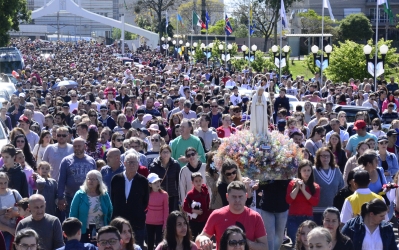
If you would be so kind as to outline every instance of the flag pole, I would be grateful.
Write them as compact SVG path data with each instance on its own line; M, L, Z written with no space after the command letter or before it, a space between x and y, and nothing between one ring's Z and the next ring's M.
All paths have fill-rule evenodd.
M250 67L250 63L251 49L251 45L250 41L251 35L252 15L253 15L252 11L251 0L249 0L249 4L250 12L249 10L250 16L250 18L248 20L248 67ZM245 56L244 59L245 61Z
M225 44L224 48L225 62L225 72L227 69L227 53L226 55L227 47L227 34L226 30L225 31ZM226 11L224 6L225 23L225 29L226 29L227 23L226 20L226 14L227 16Z
M377 72L378 56L378 36L379 18L379 3L380 2L376 1L376 30L375 35L376 33L375 42L375 55L374 60L375 58L374 67L374 91L378 90L377 89Z
M282 12L280 13L281 19L280 36L280 45L279 62L279 84L281 84L282 76L282 69L281 65L282 55L282 43L283 27L283 20L282 11L279 12ZM282 0L281 3L284 6L281 6L281 9L282 10L282 8L285 8L284 3ZM286 21L285 19L284 21Z
M205 21L206 23L207 28L206 26L206 48L205 46L206 50L205 48L206 54L206 58L207 68L208 66L208 48L209 50L208 45L208 28L209 22L208 24L207 16ZM207 11L206 9L206 13L208 13Z
M320 79L321 83L320 83L324 88L323 75L323 64L324 58L323 60L324 52L324 14L325 10L324 1L326 1L327 0L323 0L322 9L322 28L321 45L321 54L320 71Z

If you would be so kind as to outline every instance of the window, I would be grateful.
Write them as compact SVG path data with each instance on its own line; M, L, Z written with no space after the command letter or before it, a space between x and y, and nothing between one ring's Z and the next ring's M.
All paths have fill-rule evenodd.
M388 17L386 13L383 8L379 8L379 22L382 23L388 22ZM369 8L369 12L370 20L373 22L375 22L377 17L376 16L376 10L375 8L371 8L370 10Z
M361 8L347 8L345 9L344 10L344 17L345 17L351 14L361 13Z

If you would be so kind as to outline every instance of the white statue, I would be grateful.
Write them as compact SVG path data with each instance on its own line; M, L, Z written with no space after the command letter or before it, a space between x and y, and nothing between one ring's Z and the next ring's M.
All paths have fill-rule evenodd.
M263 88L259 88L253 96L252 98L251 111L250 131L254 134L256 135L261 134L266 134L268 130L268 124L267 103L267 98Z

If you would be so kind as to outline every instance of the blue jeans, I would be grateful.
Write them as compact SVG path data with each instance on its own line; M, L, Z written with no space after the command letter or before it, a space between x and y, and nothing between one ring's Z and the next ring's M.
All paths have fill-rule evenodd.
M13 235L8 232L4 231L3 232L2 231L5 242L6 246L6 250L10 250L14 248L11 247L11 241L13 237Z
M133 228L133 229L135 236L135 243L141 247L143 250L144 245L144 241L146 237L146 230L145 228L141 229L137 229Z
M271 250L279 250L283 241L284 237L284 230L287 222L288 210L284 212L278 213L273 213L265 211L260 209L260 213L264 223L267 235L268 245L268 249Z
M296 234L299 227L301 223L307 220L313 220L313 216L298 216L290 215L288 216L287 225L287 234L290 238L292 242L292 246L294 247L295 246L296 238Z

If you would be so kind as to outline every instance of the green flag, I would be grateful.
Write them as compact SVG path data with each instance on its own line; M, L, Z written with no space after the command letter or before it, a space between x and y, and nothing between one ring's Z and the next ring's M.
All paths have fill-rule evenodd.
M389 1L387 0L386 0L386 4L382 5L384 6L384 12L386 13L390 24L394 24L394 16L392 11L390 7Z

